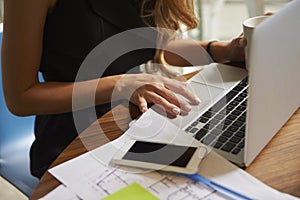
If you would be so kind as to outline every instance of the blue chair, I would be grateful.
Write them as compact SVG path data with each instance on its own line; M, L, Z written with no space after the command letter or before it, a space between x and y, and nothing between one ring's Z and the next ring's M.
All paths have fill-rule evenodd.
M0 66L0 132L0 175L27 196L29 196L38 183L38 179L32 176L30 172L29 163L29 153L30 147L34 139L33 127L34 123L34 117L19 117L15 116L9 112L6 106L3 94L2 82L1 65ZM2 39L2 30L1 28L0 37L0 46Z

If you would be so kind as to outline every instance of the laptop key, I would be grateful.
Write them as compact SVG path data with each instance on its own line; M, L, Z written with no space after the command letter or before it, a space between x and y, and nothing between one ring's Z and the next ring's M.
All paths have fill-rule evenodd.
M238 119L238 121L242 122L246 122L246 117L242 116L241 115Z
M245 144L243 139L238 145L239 148L244 148Z
M220 142L216 142L213 146L213 147L218 149L224 144Z
M232 125L237 127L241 127L244 123L244 122L239 121L235 121Z
M236 155L237 154L242 150L239 148L235 148L231 153Z
M230 142L227 142L221 149L227 152L230 152L235 146L235 144Z
M194 127L190 126L188 127L187 127L185 131L187 132L191 132L189 131Z
M210 133L210 135L214 135L215 137L219 136L222 132L222 131L217 129L213 129Z
M239 102L235 101L233 101L228 105L230 105L235 107L239 105Z
M201 129L196 133L195 138L196 139L199 141L200 140L207 134L208 130L203 128Z
M219 120L214 118L212 119L208 122L210 125L216 125L221 121Z
M248 79L246 78L242 80L238 85L243 86L241 87L246 87L248 84Z
M227 111L226 108L224 109L222 109L219 113L223 115L227 115L230 111Z
M241 105L246 107L247 105L247 99L241 103Z
M238 129L238 127L232 126L231 126L226 129L231 132L236 132Z
M242 112L246 110L246 107L244 106L239 106L236 108L237 110Z
M230 114L232 114L238 116L243 112L236 110L235 110Z
M248 94L246 93L242 93L238 96L240 97L245 98L247 98Z
M233 143L237 143L236 144L241 141L241 138L233 136L229 141Z
M208 122L203 128L209 130L213 129L214 127L214 126L209 124Z
M203 116L202 116L197 120L202 123L206 123L209 119Z
M212 142L217 138L211 135L207 135L207 136L203 138L201 142L204 144L208 145L212 143Z
M245 137L245 132L241 131L238 131L235 135L236 137L243 138Z
M198 125L198 121L196 121L192 123L191 126L193 126L193 127Z
M234 97L239 93L237 91L231 90L230 92L226 94L226 101L228 102L234 98L232 97Z
M225 143L228 139L228 137L225 137L221 135L217 140L218 141L222 143Z
M223 136L228 138L232 136L233 134L233 133L227 130L223 132L222 135Z
M229 114L231 115L226 116L226 119L228 119L232 121L234 121L237 117L235 115Z
M225 115L218 114L215 116L213 117L218 120L223 120L221 119L225 118Z
M223 124L227 126L231 124L233 121L234 120L230 120L226 118L226 119L221 122Z
M210 119L213 115L210 111L206 111L208 112L205 112L202 116Z
M228 111L226 112L234 110L236 108L234 106L228 105L224 108Z
M246 128L244 124L240 129L240 131L245 132Z
M216 126L215 128L219 130L225 130L228 126L221 122L221 123Z
M234 89L233 87L233 90L238 92L243 90L244 88L245 87L241 85L237 85Z
M188 132L193 133L195 133L199 130L197 128L193 128Z
M234 101L242 102L244 99L244 98L238 96L238 97L235 98Z

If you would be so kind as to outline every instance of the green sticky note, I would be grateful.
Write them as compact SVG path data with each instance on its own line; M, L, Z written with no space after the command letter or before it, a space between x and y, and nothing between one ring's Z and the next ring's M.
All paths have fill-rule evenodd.
M132 183L134 184L129 185L126 187L102 199L103 200L159 200L159 199L137 183Z

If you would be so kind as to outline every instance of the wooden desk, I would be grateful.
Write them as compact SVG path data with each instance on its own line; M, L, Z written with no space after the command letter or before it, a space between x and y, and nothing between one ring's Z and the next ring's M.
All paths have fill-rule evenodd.
M266 184L280 191L300 197L300 107L259 155L256 160L245 170ZM128 129L128 123L139 115L137 108L133 106L129 108L123 105L119 105L111 111L106 114L88 128L67 147L53 163L50 168L76 157L90 150L98 147L106 143L119 137L124 131ZM53 176L46 172L40 181L36 189L34 190L30 199L35 200L43 196L60 184ZM99 123L103 131L99 133L98 124ZM129 109L131 113L128 112Z

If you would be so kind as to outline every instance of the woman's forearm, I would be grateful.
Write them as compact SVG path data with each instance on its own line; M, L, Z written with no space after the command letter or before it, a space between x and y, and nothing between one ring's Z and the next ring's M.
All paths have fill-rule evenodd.
M53 114L63 113L81 109L89 107L95 105L106 103L111 101L112 92L114 88L114 84L119 77L117 76L110 77L74 83L64 82L52 82L38 83L29 88L24 91L20 91L17 93L6 95L7 101L7 105L11 112L17 115L22 116L34 115Z
M210 47L210 55L209 55L214 62L220 62L218 63L226 62L230 60L230 58L228 54L228 42L224 42L216 41L211 43L209 49ZM208 54L208 43L210 42L199 42L203 47L203 48L207 49L206 50Z
M166 47L164 53L164 58L167 63L171 65L178 66L184 66L199 65L208 64L211 62L217 62L221 63L231 61L244 61L244 49L246 45L245 41L243 37L238 37L229 42L225 42L217 41L210 44L210 55L208 54L207 49L209 42L188 40L176 40L169 43Z

